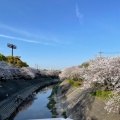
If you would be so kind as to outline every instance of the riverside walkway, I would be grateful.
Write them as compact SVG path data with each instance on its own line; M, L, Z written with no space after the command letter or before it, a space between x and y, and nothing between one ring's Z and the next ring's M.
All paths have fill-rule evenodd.
M40 78L42 79L32 80L31 80L26 83L27 82L23 83L22 84L20 83L18 84L21 84L21 85L18 86L19 90L15 91L13 90L16 90L15 86L11 88L9 85L8 87L12 89L4 90L3 89L4 88L0 88L1 90L0 90L2 92L1 89L4 92L6 91L10 93L10 92L14 91L13 95L12 92L9 97L8 95L8 98L5 99L0 102L0 118L1 116L0 120L7 120L18 108L21 104L23 102L27 99L29 95L30 95L37 90L41 88L42 90L42 88L55 83L59 81L59 79L54 79L44 78ZM22 96L22 99L24 99L16 103L15 100L16 96L18 96L18 95ZM11 91L9 90L14 89ZM21 81L17 81L19 82Z

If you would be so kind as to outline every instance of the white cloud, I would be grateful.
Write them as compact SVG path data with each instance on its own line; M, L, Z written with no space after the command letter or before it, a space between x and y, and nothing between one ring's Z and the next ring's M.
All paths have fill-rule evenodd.
M55 44L66 44L65 41L63 41L59 40L56 36L50 33L44 33L46 34L40 33L36 34L28 32L29 31L26 31L14 28L10 26L3 24L0 23L0 28L13 32L23 35L29 38L36 39L39 41L42 41L38 43L44 43L44 42L48 43L52 43L51 42ZM34 43L36 42L38 41L34 41Z
M16 37L6 35L2 34L0 34L0 37L9 39L21 41L31 43L41 44L46 45L53 45L53 44L45 42L41 42L27 39Z
M78 18L80 25L82 23L83 19L84 18L82 13L81 13L77 4L76 5L76 17Z
M4 24L2 24L0 22L0 28L1 28L14 32L21 34L27 35L27 36L31 35L31 34L25 31L11 27L12 26L8 26Z

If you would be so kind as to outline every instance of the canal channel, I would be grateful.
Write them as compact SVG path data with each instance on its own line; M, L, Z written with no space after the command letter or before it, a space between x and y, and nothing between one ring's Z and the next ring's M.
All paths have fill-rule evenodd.
M48 97L51 95L52 89L53 87L51 86L49 87L47 89L47 87L43 89L36 93L36 95L34 95L34 98L29 100L23 105L21 106L22 107L18 109L20 110L16 112L14 116L13 120L22 120L35 119L39 119L52 118L52 114L51 112L47 107L47 105L49 101Z

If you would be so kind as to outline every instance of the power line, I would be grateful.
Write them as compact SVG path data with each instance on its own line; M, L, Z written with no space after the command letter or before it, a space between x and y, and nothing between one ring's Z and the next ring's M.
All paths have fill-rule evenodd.
M120 53L120 52L112 52L110 53L104 52L104 54L116 54Z
M101 54L120 54L120 52L98 52L100 57L103 55Z

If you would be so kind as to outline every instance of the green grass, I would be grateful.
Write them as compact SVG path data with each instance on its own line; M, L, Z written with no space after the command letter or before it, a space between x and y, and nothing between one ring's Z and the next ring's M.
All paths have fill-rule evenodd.
M68 78L68 82L69 84L74 86L77 87L81 84L80 83L76 81L69 79Z
M74 81L70 79L68 79L68 83L72 85L74 84Z
M79 82L74 82L73 86L78 87L79 86Z
M113 93L112 95L111 91L107 91L99 90L94 91L96 92L91 92L91 96L92 95L98 98L105 100L107 100L113 97Z

